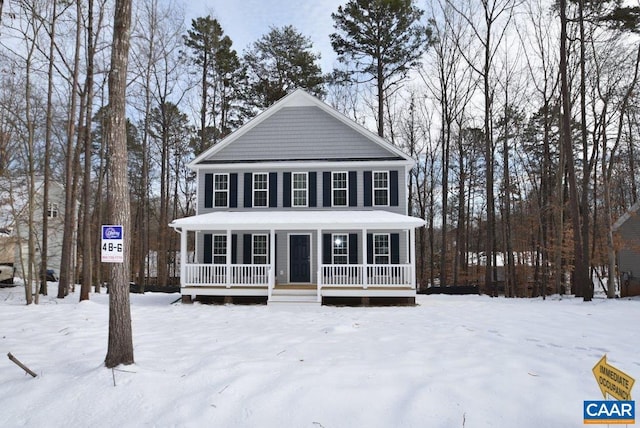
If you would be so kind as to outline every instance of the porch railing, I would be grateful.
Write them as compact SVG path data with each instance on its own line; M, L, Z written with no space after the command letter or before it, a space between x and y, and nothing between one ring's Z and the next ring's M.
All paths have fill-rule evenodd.
M260 264L261 265L247 264L221 265L209 264L189 264L185 266L185 277L182 285L193 286L225 286L229 287L256 286L268 286L270 278L270 265Z
M365 288L370 287L414 287L414 273L411 264L385 264L383 265L322 265L320 270L322 286L341 286L350 287L357 286Z

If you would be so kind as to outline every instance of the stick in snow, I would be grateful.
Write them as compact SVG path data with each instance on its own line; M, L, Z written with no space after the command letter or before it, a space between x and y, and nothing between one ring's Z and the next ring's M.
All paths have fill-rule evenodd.
M8 358L17 365L24 370L33 377L37 377L37 374L32 371L22 363L10 353L8 353Z

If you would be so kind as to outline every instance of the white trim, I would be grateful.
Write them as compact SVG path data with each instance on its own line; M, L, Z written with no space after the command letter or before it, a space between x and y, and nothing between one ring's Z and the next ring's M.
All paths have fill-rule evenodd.
M331 207L349 207L349 171L331 171L331 177L330 175L331 185ZM334 188L334 174L345 174L345 178L346 188ZM336 205L334 198L336 190L345 190L345 205Z
M266 230L270 229L287 230L323 229L336 230L368 229L373 230L405 229L425 226L425 220L418 218L383 210L317 210L237 210L217 211L174 220L170 223L171 227L178 229L199 231L210 230L225 230L229 228L235 231Z
M252 208L268 208L270 200L269 189L270 185L269 180L270 176L269 172L252 172ZM261 192L266 192L266 200L264 205L257 206L255 203L256 188L255 185L256 184L255 179L257 175L266 175L266 189L257 189Z
M372 259L372 264L376 265L381 264L391 264L391 258L392 260L391 253L392 252L391 245L391 240L390 233L372 233L372 244L373 250L372 255L373 261ZM388 252L386 256L388 259L386 263L378 263L376 259L378 255L376 252L376 236L386 236L387 240ZM385 257L385 255L379 255L379 257Z
M194 165L191 169L196 171L205 170L228 170L234 172L245 169L254 170L258 168L262 169L277 170L297 169L304 168L313 171L330 170L337 167L341 169L345 168L352 169L362 168L366 169L379 168L388 168L392 169L396 168L405 167L405 169L411 169L415 162L403 160L382 160L368 159L360 161L337 161L333 162L325 161L289 161L277 162L273 161L257 162L235 162L203 164Z
M256 233L251 235L251 264L269 264L270 260L269 259L269 235L265 233ZM265 254L255 254L255 237L260 236L265 237L266 241L265 250ZM256 263L255 258L256 255L266 257L266 263Z
M372 206L377 207L390 207L390 170L377 170L379 171L374 170L371 174L371 189L372 195L371 193ZM383 188L375 188L375 173L381 174L382 173L386 174L386 180L387 184L386 189L386 194L387 204L376 204L375 194L376 190L383 190Z
M339 264L335 262L335 259L336 255L334 251L335 249L334 243L335 245L336 236L346 236L345 243L345 247L347 251L345 255L344 256L346 257L346 261L345 265L349 264L349 233L344 232L346 233L332 233L331 236L331 264ZM344 263L339 263L342 265Z
M287 284L309 284L313 283L312 267L313 251L312 244L313 240L312 233L307 233L291 232L287 234L287 258L286 262L287 268ZM309 282L291 282L291 239L290 241L291 236L308 236L309 240Z
M212 208L228 208L230 200L230 172L213 172L213 183ZM224 192L221 190L216 190L216 176L226 176L227 180L227 188L225 192L226 194L226 205L219 205L221 206L216 205L216 192Z
M309 171L299 171L297 172L291 172L291 207L298 208L309 207L309 193L310 195L309 186L310 188L309 181ZM300 191L304 189L296 189L294 185L295 181L294 175L304 175L305 179L305 205L295 205L295 192L296 190Z

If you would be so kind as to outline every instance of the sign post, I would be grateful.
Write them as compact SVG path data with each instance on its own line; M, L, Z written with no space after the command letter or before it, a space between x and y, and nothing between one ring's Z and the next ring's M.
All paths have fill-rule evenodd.
M101 261L107 263L124 263L124 246L123 225L102 225L101 257Z

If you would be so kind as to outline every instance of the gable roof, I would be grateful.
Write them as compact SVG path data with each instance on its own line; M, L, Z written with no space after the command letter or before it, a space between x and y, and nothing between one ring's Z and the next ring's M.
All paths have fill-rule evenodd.
M212 164L244 162L325 161L344 161L393 160L412 165L414 160L386 141L345 116L315 97L302 90L298 89L285 97L230 135L195 158L188 166L193 169Z
M613 225L611 230L616 231L625 223L632 217L635 216L640 208L640 201L638 201L631 206L627 212L625 212Z

